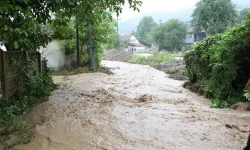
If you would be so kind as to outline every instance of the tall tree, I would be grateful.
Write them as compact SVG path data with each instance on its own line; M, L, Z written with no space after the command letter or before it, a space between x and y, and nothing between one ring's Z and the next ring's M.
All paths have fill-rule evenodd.
M240 10L239 13L237 21L238 19L238 23L240 23L244 20L246 19L248 13L250 13L250 8L247 8Z
M176 50L181 50L181 49L185 42L185 39L187 31L186 24L183 22L176 19L171 19L165 23L160 25L154 29L152 33L154 42L156 43L160 50L164 49L169 51Z
M79 39L80 51L81 65L92 64L93 64L92 68L98 68L100 64L103 54L106 45L107 46L113 48L114 48L114 44L116 39L116 23L115 21L103 16L100 21L100 23L93 26L92 27L92 35L90 39L90 30L89 26L85 26L83 25L87 23L82 23L86 20L77 20L83 24L79 24ZM53 33L58 37L56 37L59 41L60 49L64 52L68 59L73 59L74 61L77 57L76 44L76 40L75 36L76 32L75 27L74 27L76 23L73 17L72 20L65 26L56 32L60 32L58 33ZM92 62L91 64L91 56L93 57ZM94 57L92 54L94 49Z
M74 16L78 13L83 14L77 18L81 19L84 18L88 18L87 23L93 24L98 21L98 16L97 19L95 13L102 13L108 10L114 12L118 14L122 12L122 8L121 6L125 4L125 0L73 0L43 0L45 1L37 0L0 0L0 16L1 20L0 25L0 42L6 46L7 50L19 50L23 49L28 50L37 50L41 46L45 46L51 39L49 34L50 30L44 27L49 23L51 23L56 12L64 12L63 19L56 20L58 24L63 24L68 20L64 17L70 18ZM142 4L141 0L128 0L130 7L135 10L138 10L138 6Z
M151 32L157 25L157 24L151 16L145 16L140 22L138 26L137 27L136 36L141 43L147 46L151 46L151 44L153 44L150 36Z
M221 33L225 31L228 27L230 27L234 26L236 22L236 18L237 14L233 4L231 0L201 0L196 4L196 8L193 13L192 15L193 19L192 22L195 27L196 31L199 31L204 30L208 32L208 34L212 34Z

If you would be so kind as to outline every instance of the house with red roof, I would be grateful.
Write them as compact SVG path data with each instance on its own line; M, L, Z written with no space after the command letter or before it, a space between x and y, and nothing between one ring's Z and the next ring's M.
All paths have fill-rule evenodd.
M143 50L146 49L145 45L141 44L136 38L133 34L134 33L121 33L120 36L120 40L123 41L127 41L129 44L128 50L131 51Z

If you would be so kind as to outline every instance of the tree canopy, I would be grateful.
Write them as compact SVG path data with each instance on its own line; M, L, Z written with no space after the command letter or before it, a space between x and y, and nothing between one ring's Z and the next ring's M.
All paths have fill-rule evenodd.
M160 51L161 50L163 49L171 51L176 49L179 50L181 49L184 44L187 31L185 23L176 19L172 19L160 25L153 30L153 34L152 32L154 42L158 45Z
M214 107L222 107L229 106L236 103L240 100L244 100L243 95L244 88L246 84L249 79L250 73L249 69L250 63L250 52L249 54L250 46L250 29L250 13L246 20L240 24L233 28L228 29L223 33L218 34L211 36L209 36L202 41L195 44L192 48L190 52L185 55L185 62L188 76L190 80L190 84L192 87L192 89L196 89L207 96L214 99Z
M0 19L1 17L0 30L1 33L0 38L0 42L6 46L7 50L19 50L23 49L28 50L37 50L41 46L45 46L51 39L50 29L45 26L49 24L56 20L57 25L64 24L69 21L70 18L78 14L82 14L79 19L86 19L88 24L94 24L100 20L100 15L95 14L103 14L107 11L115 12L119 14L123 11L121 6L125 4L125 0L64 0L48 0L44 1L36 0L20 0L16 1L12 0L4 0L0 2ZM142 4L141 0L128 0L130 7L135 10L138 10L138 6ZM60 19L54 20L54 17L58 11L64 15Z
M140 22L138 26L137 27L136 36L141 43L147 46L151 46L153 44L152 41L152 37L151 33L153 29L157 26L157 24L151 16L145 16Z
M233 4L232 4L231 0L201 0L196 4L196 8L193 13L192 15L193 19L192 22L197 32L203 30L207 31L209 35L210 34L222 33L223 32L229 27L230 27L234 26L236 22L236 18L237 14Z
M240 23L247 18L247 14L250 12L250 8L246 8L241 10L240 9L238 16L238 23Z

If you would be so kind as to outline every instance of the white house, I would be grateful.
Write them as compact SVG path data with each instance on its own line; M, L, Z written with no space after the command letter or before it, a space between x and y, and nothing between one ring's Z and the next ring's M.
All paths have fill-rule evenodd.
M191 27L189 28L188 28L186 37L185 42L186 46L185 44L185 47L183 47L183 50L187 50L189 46L204 39L207 35L205 31L202 31L197 33L193 30L195 29Z
M193 30L195 29L191 27L189 28L188 28L186 37L185 42L188 46L189 45L196 43L194 42L198 42L202 40L206 37L206 33L207 32L203 31L197 33Z
M124 33L120 34L120 40L123 41L127 41L129 44L129 49L133 50L131 51L141 50L145 50L146 48L144 45L139 42L133 34L134 33Z

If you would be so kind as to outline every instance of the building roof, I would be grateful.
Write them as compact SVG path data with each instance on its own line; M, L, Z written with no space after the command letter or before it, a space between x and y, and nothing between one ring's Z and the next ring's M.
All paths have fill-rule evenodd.
M194 33L195 32L195 28L194 27L190 27L187 29L187 33ZM203 28L200 32L206 32Z
M131 43L132 46L139 47L144 47L146 46L140 43Z
M194 32L194 28L193 27L189 27L187 30L187 33L193 33Z
M121 33L120 36L120 40L123 41L129 41L132 35L132 33Z

